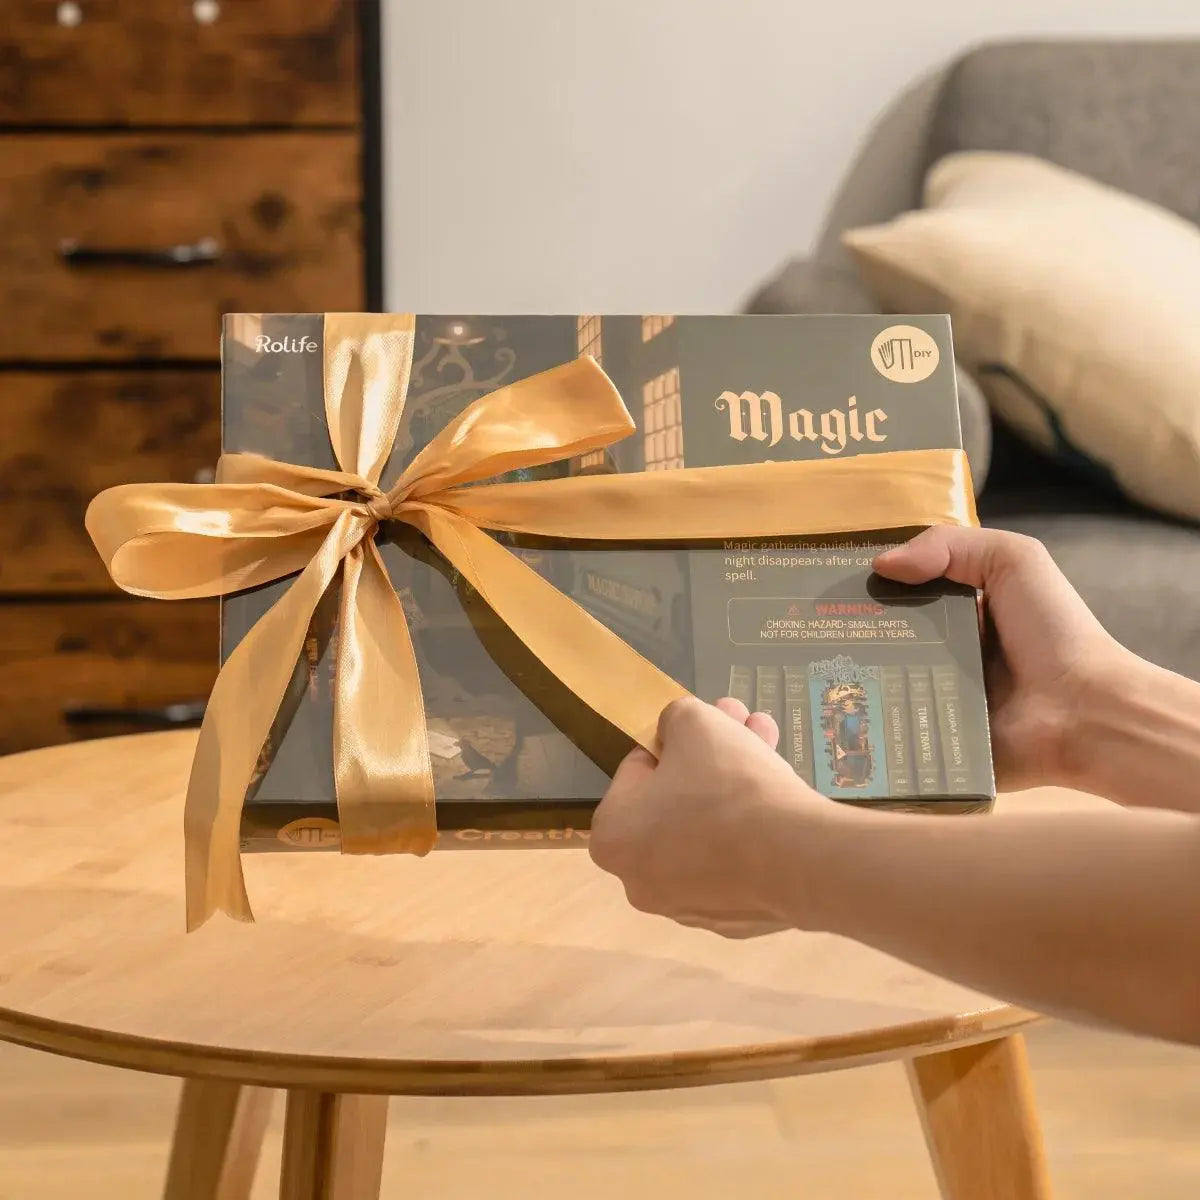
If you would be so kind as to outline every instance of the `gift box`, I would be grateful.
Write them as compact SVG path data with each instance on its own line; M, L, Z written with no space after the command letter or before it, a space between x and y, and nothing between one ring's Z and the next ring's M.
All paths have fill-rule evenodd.
M959 423L948 317L239 315L226 317L222 345L223 457L216 485L116 489L95 501L88 526L121 586L151 596L222 594L222 672L206 718L188 797L189 913L194 924L216 909L249 916L237 856L240 851L424 852L438 850L584 847L591 814L620 758L636 743L653 748L657 713L677 695L734 696L776 717L783 755L806 782L838 802L946 813L986 811L994 797L975 592L945 582L909 589L872 575L871 558L926 524L975 521Z

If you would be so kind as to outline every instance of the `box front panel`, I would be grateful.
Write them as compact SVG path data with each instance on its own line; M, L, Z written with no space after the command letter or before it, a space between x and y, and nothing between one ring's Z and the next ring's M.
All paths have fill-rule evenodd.
M700 548L549 546L504 535L510 549L662 669L707 700L731 693L774 715L782 730L780 749L801 777L834 798L860 803L973 810L993 795L974 594L951 586L898 589L870 573L871 556L895 541L875 535L723 544ZM384 475L385 487L447 421L484 393L590 352L616 383L637 423L637 433L612 447L515 478L763 462L960 445L951 349L945 318L750 318L421 316L405 421ZM406 526L383 530L379 546L409 620L425 697L443 843L461 848L582 844L593 804L629 743L562 687L427 543ZM224 344L224 447L332 468L322 395L321 316L229 317ZM247 810L246 837L255 849L336 847L331 748L336 595L330 595L316 616ZM223 641L226 655L287 585L282 581L233 598L224 604Z

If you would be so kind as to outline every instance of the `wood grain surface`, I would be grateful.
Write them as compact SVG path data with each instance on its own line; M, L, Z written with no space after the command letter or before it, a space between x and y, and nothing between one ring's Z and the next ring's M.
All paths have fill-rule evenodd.
M0 604L0 754L62 742L77 736L130 731L130 725L117 719L103 726L70 727L63 716L69 706L152 707L206 698L217 673L218 614L216 601L154 602L123 597L111 600L58 602L6 601Z
M1052 1200L1052 1191L1024 1039L1018 1036L916 1058L908 1063L908 1073L921 1124L942 1195L949 1200Z
M48 0L5 0L0 32L0 122L21 125L86 125L355 124L359 121L355 0L257 0L220 3L211 22L199 21L189 0L85 0L77 6L78 24L62 23L58 16L59 5Z
M61 374L19 372L0 374L4 411L4 437L0 445L0 594L99 593L116 591L83 525L87 505L98 492L117 484L141 482L195 482L201 472L214 470L220 451L220 384L218 372L130 373L99 371Z
M260 855L246 861L260 924L245 927L219 918L191 936L183 933L181 799L194 740L191 734L162 734L79 744L9 757L0 766L0 1038L91 1060L155 1071L333 1092L411 1094L507 1094L596 1092L764 1078L890 1058L991 1039L1026 1025L1031 1016L836 937L792 933L738 944L637 912L628 905L618 881L597 870L583 852L365 858L296 854Z
M359 139L356 133L299 134L193 135L0 136L0 302L6 317L0 325L0 358L14 360L216 360L223 312L357 311L363 307ZM213 240L221 257L216 263L178 267L101 263L69 264L60 253L64 239L96 251L156 250Z
M280 1200L379 1200L386 1137L388 1098L384 1096L351 1096L292 1091L287 1096L282 1157Z
M191 1079L182 1084L162 1200L249 1200L276 1096L272 1091L249 1088L219 1081Z

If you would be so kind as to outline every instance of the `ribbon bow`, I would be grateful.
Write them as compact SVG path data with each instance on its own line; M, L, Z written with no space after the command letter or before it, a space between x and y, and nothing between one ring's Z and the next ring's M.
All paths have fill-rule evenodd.
M401 423L413 354L414 316L329 314L325 318L325 407L337 472L245 454L223 455L214 484L124 485L101 493L88 508L86 525L115 582L129 593L168 599L221 595L297 574L289 588L231 653L216 681L201 729L187 792L185 820L188 926L195 929L217 911L252 921L239 852L241 809L261 751L277 715L318 603L340 572L339 649L334 688L334 770L343 853L427 853L436 843L435 797L416 660L404 612L373 540L380 521L401 521L416 527L559 679L602 717L653 752L659 714L686 691L483 531L490 529L565 539L620 541L687 541L844 532L975 521L965 458L959 450L899 452L828 461L710 468L500 484L478 483L506 472L578 456L628 436L636 428L615 387L592 359L584 357L477 399L433 438L385 493L379 481Z

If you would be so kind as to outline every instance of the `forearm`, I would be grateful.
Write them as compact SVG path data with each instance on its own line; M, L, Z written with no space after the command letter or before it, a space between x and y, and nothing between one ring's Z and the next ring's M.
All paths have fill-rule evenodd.
M1200 813L1200 684L1130 656L1123 666L1081 702L1077 728L1069 734L1070 786L1130 807L1155 807Z
M1026 813L962 819L878 813L838 808L823 824L782 814L763 874L780 881L783 911L796 924L844 935L963 985L1041 1012L1200 1045L1200 820L1188 814L1160 812Z

